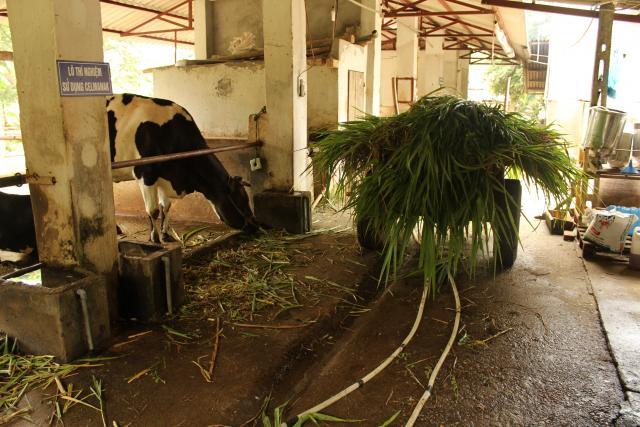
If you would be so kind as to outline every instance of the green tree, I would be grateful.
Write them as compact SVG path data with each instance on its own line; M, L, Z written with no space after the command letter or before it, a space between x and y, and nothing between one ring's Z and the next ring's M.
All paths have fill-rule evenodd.
M152 95L153 88L151 75L142 73L142 67L141 59L144 55L144 46L139 42L107 36L103 37L104 60L110 64L113 89L114 93L120 93L124 92L135 93L145 95Z
M509 66L503 65L491 65L486 74L486 81L488 82L490 92L495 96L504 97L508 85L509 87L509 99L510 97L509 110L519 112L532 118L538 119L544 105L543 95L539 94L528 94L525 90L523 67L520 65ZM509 77L511 80L509 85Z
M17 125L17 115L10 113L17 110L17 99L16 80L13 61L0 61L0 107L2 110L2 123L4 127ZM0 51L12 51L11 35L8 23L0 23Z

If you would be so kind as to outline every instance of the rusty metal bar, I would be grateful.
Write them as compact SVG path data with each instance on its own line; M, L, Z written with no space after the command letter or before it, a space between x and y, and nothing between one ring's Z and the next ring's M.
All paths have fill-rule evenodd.
M136 35L136 37L138 37L160 41L173 43L173 41L174 40L165 38L152 36L150 35ZM122 31L111 29L105 28L101 29L105 32L118 34L118 35L122 36ZM194 45L194 43L193 42L185 41L178 40L178 43L189 45Z
M385 16L390 17L396 17L400 18L405 17L432 16L449 16L470 15L488 14L492 14L495 12L488 10L476 10L458 11L454 10L446 11L431 11L423 10L425 11L408 12L404 12L396 13L394 12L386 13Z
M177 29L172 29L158 30L138 32L122 32L120 35L123 37L128 37L141 36L155 34L165 33L169 33L177 31L181 32L184 31L190 31L194 29L192 28L181 28Z
M463 33L450 33L448 34L420 34L420 36L427 37L449 37L453 38L460 37L468 37L472 36L479 37L490 37L494 35L491 33L484 34L470 33L469 34Z
M459 0L446 0L448 4L449 3L452 3L468 7L472 9L479 10L489 11L489 12L493 13L493 11L489 9L484 8L480 6Z
M165 11L161 11L157 12L156 16L145 21L141 23L126 31L126 33L131 33L140 28L162 16L167 15L167 13L171 12L175 10L189 2L189 0L187 0L179 3L173 6Z
M159 13L163 13L163 11L126 3L122 3L118 1L112 0L100 0L101 3L118 6L125 8L142 11L150 13L158 14ZM188 20L190 18L176 14L168 12L164 12L164 15L176 18Z
M152 164L194 157L223 152L240 150L243 149L262 146L262 141L255 141L257 142L244 143L220 147L211 148L188 151L168 154L155 156L146 157L138 159L120 161L112 163L112 169L118 169L128 167Z
M392 12L400 12L406 10L420 10L419 5L427 1L428 0L419 0L409 3L405 3L403 4L399 2L390 2L401 6L397 9L392 9Z
M20 186L26 184L27 180L27 179L26 175L20 174L16 174L12 176L2 177L0 177L0 188L16 186Z
M157 19L175 26L180 28L184 28L187 29L187 28L191 29L189 25L186 25L172 20L167 18L162 17L158 17Z
M570 15L591 18L599 18L599 13L597 10L581 9L565 7L553 6L545 4L529 3L523 3L515 1L505 0L482 0L482 4L511 8L535 11ZM640 15L625 14L619 13L614 13L614 20L626 22L640 23Z
M44 263L40 262L37 263L32 265L24 268L19 269L9 273L2 276L0 276L0 280L8 280L14 278L19 277L23 275L37 270L43 267L44 267Z
M425 31L420 35L427 36L438 31L438 30L442 30L455 25L458 24L455 22L451 22L449 23L444 25L440 25Z

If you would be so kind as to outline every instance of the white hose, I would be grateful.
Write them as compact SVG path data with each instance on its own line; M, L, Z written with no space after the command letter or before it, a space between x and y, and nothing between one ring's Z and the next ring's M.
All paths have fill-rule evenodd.
M340 392L315 406L299 414L286 422L281 424L281 427L289 427L294 426L299 419L306 415L319 412L361 387L373 378L388 366L406 346L411 340L415 334L420 324L425 306L427 296L429 292L429 284L425 283L418 311L412 328L409 333L400 345L392 354L373 370L366 375L349 386ZM459 311L459 303L458 305L458 313Z
M169 315L173 315L172 287L171 274L172 273L171 268L171 263L170 258L167 254L161 258L164 267L165 279L165 287L167 307L167 311Z
M461 306L458 291L454 280L451 274L449 274L449 278L453 292L456 304L456 314L452 332L448 342L433 371L432 372L428 382L427 388L415 407L410 418L405 425L405 427L412 427L416 421L426 403L429 398L438 373L442 366L456 338L460 321L461 310Z
M94 344L92 335L90 318L88 304L87 299L88 301L87 294L85 289L78 289L76 292L80 299L81 304L81 308L83 316L83 321L85 330L85 334L89 351L94 351Z
M281 427L291 427L295 425L299 419L307 415L320 412L359 388L376 376L388 366L406 346L412 339L420 325L429 289L428 283L425 283L418 311L412 328L400 345L392 354L373 370L363 377L333 396L281 424ZM458 332L461 313L461 305L456 284L451 274L448 275L453 292L456 305L456 311L454 325L448 342L435 367L430 376L428 383L427 388L415 407L410 418L405 425L405 427L413 427L424 406L430 397L437 376L446 358L452 347Z

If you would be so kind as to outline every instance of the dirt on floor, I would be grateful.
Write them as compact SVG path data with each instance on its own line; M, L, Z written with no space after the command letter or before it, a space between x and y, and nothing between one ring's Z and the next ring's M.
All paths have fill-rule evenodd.
M360 250L346 218L328 213L315 226L323 231L303 238L272 234L257 240L234 239L226 246L186 259L183 273L190 298L181 315L160 324L146 325L124 322L113 342L95 368L78 370L76 375L62 380L66 387L71 382L76 389L88 390L94 376L103 382L106 425L157 426L262 425L261 411L273 416L276 407L287 403L285 419L311 407L362 377L381 362L401 343L413 323L421 291L420 280L402 279L386 290L377 285L378 255ZM596 305L582 264L572 245L540 228L533 232L523 225L523 247L513 268L494 277L485 270L472 279L460 277L458 281L463 307L460 331L417 425L610 425L617 416L623 393L599 321ZM358 421L359 425L378 426L398 415L386 425L403 425L427 383L427 379L450 334L454 316L452 293L445 286L440 294L429 301L418 333L393 364L370 382L322 412ZM53 404L44 397L57 393L54 385L43 393L29 393L30 417L35 425L57 424ZM100 411L75 403L62 418L66 426L102 426ZM22 419L14 425L32 425Z
M616 417L623 397L616 371L600 326L597 309L580 259L576 257L572 245L549 233L541 226L536 232L522 234L524 247L514 267L494 278L489 273L481 274L474 279L459 279L459 285L462 304L461 328L452 351L438 377L432 398L427 402L417 425L610 425ZM322 401L367 373L395 349L407 333L414 319L420 292L419 282L401 281L392 286L367 315L362 317L315 361L291 376L291 382L276 392L274 401L292 401L290 414L298 413ZM326 410L330 414L344 418L364 420L363 425L380 425L400 411L392 425L404 425L425 387L427 379L448 339L453 323L455 306L451 292L446 289L428 306L418 333L392 366L362 388Z

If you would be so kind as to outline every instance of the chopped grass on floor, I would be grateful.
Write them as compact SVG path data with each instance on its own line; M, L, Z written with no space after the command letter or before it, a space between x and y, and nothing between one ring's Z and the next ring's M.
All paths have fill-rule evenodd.
M55 362L53 356L45 355L20 355L17 350L17 344L5 335L0 333L0 425L4 424L19 417L25 417L31 409L30 407L18 407L21 400L29 391L37 389L45 389L53 384L64 390L63 397L67 404L57 408L62 416L64 406L68 406L73 403L85 402L79 398L82 390L74 390L72 384L68 385L66 389L62 387L60 380L70 375L80 368L93 367L98 366L90 359L84 359L84 363L78 364L62 364Z
M302 427L310 421L315 425L320 425L319 422L325 423L359 423L366 420L346 419L320 413L310 413L297 418L292 427ZM278 427L284 424L290 425L285 417L285 411L288 401L274 409L273 418L270 418L267 413L267 409L270 398L267 398L262 408L261 416L262 426L265 427Z
M181 309L184 317L205 318L220 318L231 322L254 320L269 311L269 320L273 320L294 309L301 308L308 304L315 305L322 297L322 293L330 289L353 294L352 288L327 280L311 276L296 277L295 270L311 264L316 255L305 239L321 233L338 233L345 230L330 228L303 235L290 235L280 232L266 232L260 237L245 241L236 248L220 250L211 257L198 259L185 266L184 282L191 301Z

